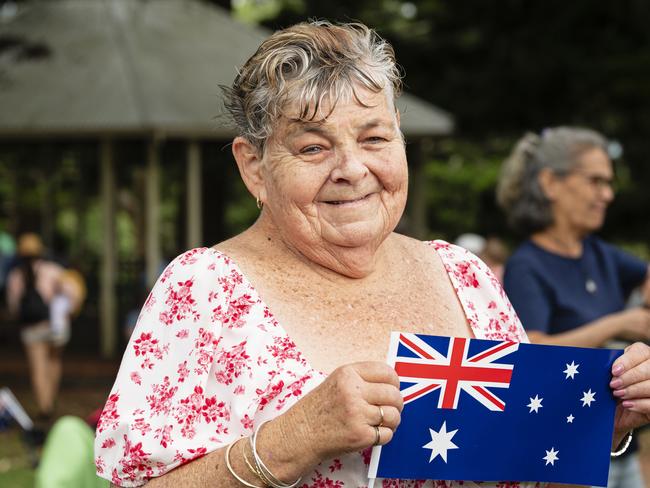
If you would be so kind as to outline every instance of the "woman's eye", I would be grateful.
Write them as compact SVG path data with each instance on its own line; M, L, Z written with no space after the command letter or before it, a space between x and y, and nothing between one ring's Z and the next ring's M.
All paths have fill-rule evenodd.
M379 136L372 136L365 139L366 142L373 144L384 142L388 141L387 140L386 138Z
M300 151L301 154L316 154L322 151L322 147L321 146L313 145L303 147Z

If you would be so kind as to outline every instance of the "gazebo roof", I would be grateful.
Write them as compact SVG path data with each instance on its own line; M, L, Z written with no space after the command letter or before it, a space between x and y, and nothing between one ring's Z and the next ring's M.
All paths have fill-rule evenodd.
M214 119L219 111L220 84L230 84L237 69L268 35L268 31L239 23L223 10L196 0L60 0L20 3L15 16L0 20L0 137L114 136L152 134L166 136L223 138L233 136L232 131ZM420 99L404 93L398 104L402 112L402 128L407 136L448 135L453 129L453 119L449 114Z

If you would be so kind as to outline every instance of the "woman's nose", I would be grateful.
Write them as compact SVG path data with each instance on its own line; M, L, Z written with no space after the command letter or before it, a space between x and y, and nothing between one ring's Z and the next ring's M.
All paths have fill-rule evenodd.
M354 183L366 176L369 172L364 159L363 151L351 149L342 149L337 151L337 163L331 173L331 179L335 182L345 182Z
M615 196L614 190L612 186L611 185L607 185L601 189L601 195L604 200L609 203L613 201Z

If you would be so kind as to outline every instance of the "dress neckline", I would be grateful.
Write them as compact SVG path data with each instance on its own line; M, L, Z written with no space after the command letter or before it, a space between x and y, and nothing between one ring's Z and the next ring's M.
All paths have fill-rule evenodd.
M288 339L293 343L298 356L308 369L326 378L327 373L314 368L303 352L279 321L271 308L263 299L256 288L234 259L222 251L213 247L206 248L214 254L222 257L226 262L242 279L242 283L254 296L264 308L267 311L269 320L278 330L282 336ZM474 321L469 320L470 312L470 308L458 290L462 290L454 275L450 272L446 258L440 253L436 247L435 243L441 243L445 245L449 245L447 242L439 240L422 242L428 247L437 255L441 262L445 273L460 303L466 323L469 325L469 329L472 335L470 338L476 338L480 339L484 338L480 328Z

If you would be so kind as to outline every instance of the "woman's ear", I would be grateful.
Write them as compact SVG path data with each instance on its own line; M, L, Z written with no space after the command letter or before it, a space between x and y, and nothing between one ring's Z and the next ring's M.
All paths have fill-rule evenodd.
M238 136L233 140L232 147L232 152L237 164L242 179L247 188L254 198L258 198L264 201L265 197L264 179L262 169L262 155L259 149L244 137Z
M542 190L544 194L550 201L554 201L557 197L559 190L560 192L559 184L560 180L557 176L551 169L547 168L543 168L538 175L538 181Z

